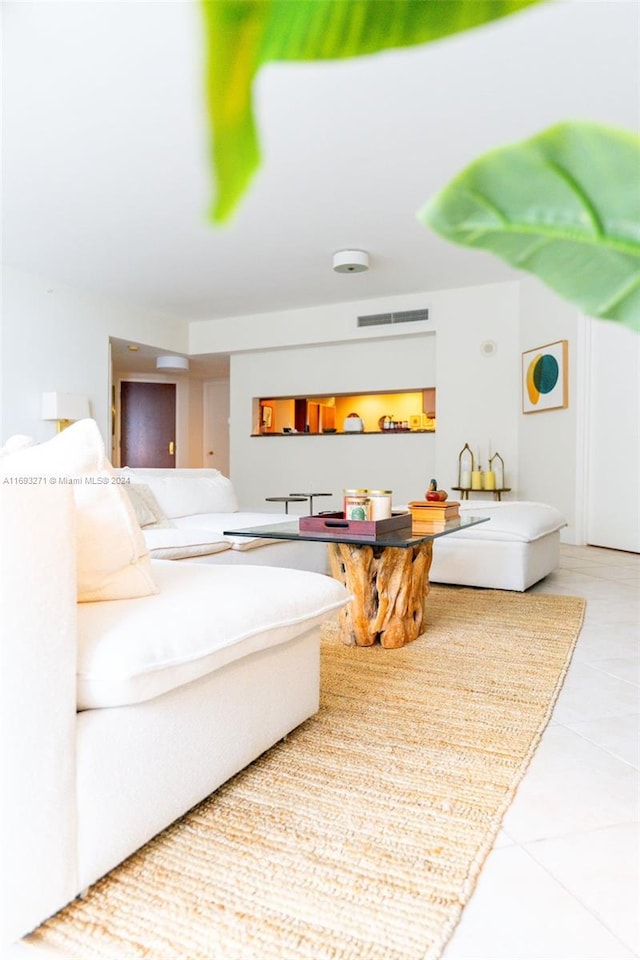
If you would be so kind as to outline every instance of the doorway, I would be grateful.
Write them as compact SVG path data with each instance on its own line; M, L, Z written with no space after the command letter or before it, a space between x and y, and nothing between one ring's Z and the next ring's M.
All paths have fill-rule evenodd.
M230 386L228 381L208 381L204 383L203 408L203 463L205 467L218 469L222 474L228 477L230 468L229 441Z
M139 467L174 468L176 461L176 385L172 383L159 383L122 380L120 385L121 397L121 451L120 462L122 466Z
M588 430L586 540L587 544L630 552L640 553L640 428L640 338L634 330L608 320L589 320L588 337Z

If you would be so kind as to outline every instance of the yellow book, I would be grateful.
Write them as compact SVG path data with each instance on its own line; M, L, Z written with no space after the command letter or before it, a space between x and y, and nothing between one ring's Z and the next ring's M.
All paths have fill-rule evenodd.
M452 517L446 520L420 521L412 521L412 526L411 528L412 534L425 534L441 532L447 529L447 524L451 521Z

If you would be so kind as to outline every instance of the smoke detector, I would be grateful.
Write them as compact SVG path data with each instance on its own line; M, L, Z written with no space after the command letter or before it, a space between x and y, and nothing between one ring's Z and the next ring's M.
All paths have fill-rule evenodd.
M497 343L493 340L486 340L480 343L480 351L482 355L486 358L493 357L497 351Z
M340 273L349 273L362 272L368 270L369 266L369 256L366 251L349 249L336 252L333 256L333 270Z

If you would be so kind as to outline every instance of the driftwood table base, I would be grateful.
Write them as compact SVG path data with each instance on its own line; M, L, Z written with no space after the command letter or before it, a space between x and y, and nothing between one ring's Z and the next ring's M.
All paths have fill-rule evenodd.
M398 648L413 640L423 632L425 624L425 608L429 585L428 576L432 558L432 540L412 547L376 547L345 543L328 544L332 575L343 583L354 599L339 611L339 622L343 642L369 647L379 641L385 648Z

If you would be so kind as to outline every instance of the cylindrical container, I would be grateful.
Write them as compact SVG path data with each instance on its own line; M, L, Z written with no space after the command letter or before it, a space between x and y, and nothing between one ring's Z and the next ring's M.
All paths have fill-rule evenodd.
M392 515L392 491L388 490L368 490L367 495L370 501L370 514L369 519L376 520L389 519Z
M358 489L344 489L344 518L347 520L366 520L370 519L370 501L367 489L362 488Z
M496 479L494 471L485 471L483 477L483 488L486 490L495 490L496 484Z
M471 490L482 490L482 470L475 470L471 472Z

